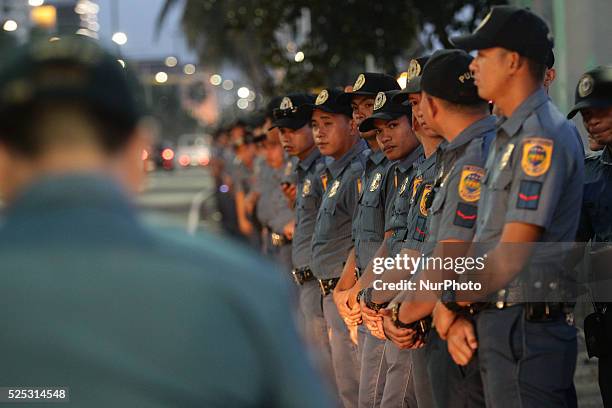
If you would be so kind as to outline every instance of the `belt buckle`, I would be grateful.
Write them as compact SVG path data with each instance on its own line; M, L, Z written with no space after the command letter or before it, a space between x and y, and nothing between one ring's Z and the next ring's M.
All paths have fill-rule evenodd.
M280 234L274 233L271 234L272 245L275 246L280 246L281 244L281 238Z
M303 284L302 283L298 276L298 272L299 273L296 268L292 270L292 275L295 282L299 285Z

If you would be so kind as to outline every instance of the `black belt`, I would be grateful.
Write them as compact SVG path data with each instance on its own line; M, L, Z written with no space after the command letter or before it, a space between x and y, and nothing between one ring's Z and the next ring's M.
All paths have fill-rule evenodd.
M557 320L563 318L569 323L573 323L573 304L562 302L525 302L521 303L513 302L505 302L499 301L497 302L488 302L480 304L475 304L478 308L477 312L488 309L495 309L502 310L511 307L521 305L525 307L525 319L529 321L544 322Z
M318 279L321 291L323 296L325 296L332 292L339 280L339 278L333 278L329 279Z
M303 285L304 283L315 279L315 278L310 267L306 266L307 267L293 269L292 272L293 277L295 281L298 285Z

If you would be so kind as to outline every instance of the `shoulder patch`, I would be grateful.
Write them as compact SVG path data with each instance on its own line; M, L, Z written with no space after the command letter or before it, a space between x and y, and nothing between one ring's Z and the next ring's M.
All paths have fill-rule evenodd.
M462 167L458 189L458 193L461 199L467 202L474 202L479 200L481 189L481 181L484 176L484 171L482 168L475 166L466 166L468 165Z
M535 181L521 180L520 185L517 201L516 208L521 209L533 210L537 210L539 202L541 189L542 189L542 183Z
M533 177L537 177L543 175L549 170L551 162L554 142L550 139L538 138L529 138L524 141L522 154L521 166L526 175Z
M411 201L415 200L418 189L421 184L423 180L423 176L421 175L417 175L413 180L412 186Z
M419 204L419 209L422 216L427 217L429 208L431 203L430 200L432 195L431 195L433 187L433 186L429 185L429 184L424 186L423 190Z
M477 217L477 206L472 204L463 203L459 202L457 206L453 223L454 225L466 228L473 228Z

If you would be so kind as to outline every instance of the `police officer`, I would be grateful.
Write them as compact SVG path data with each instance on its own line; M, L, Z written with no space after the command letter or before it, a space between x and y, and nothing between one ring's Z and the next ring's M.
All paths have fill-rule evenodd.
M347 255L353 247L352 235L352 220L357 206L360 178L364 168L364 151L367 146L351 128L352 112L350 105L337 99L337 93L327 89L318 94L313 108L312 123L315 142L322 155L328 156L322 176L322 182L325 192L320 206L312 239L312 251L311 268L320 285L323 297L323 312L330 338L332 358L339 395L345 407L357 407L359 368L356 346L350 337L349 330L340 316L332 298L331 293L340 278Z
M329 406L306 360L289 313L287 288L268 263L230 243L205 235L202 240L143 225L129 196L137 193L143 178L141 153L148 143L148 132L138 123L143 115L128 72L93 40L82 37L63 37L58 40L29 43L5 56L0 73L0 193L9 205L0 230L2 321L8 333L0 339L3 368L0 383L29 387L69 387L69 402L76 406L100 407L119 406L254 406L297 407ZM62 394L43 392L37 401ZM256 326L258 342L251 340Z
M480 98L494 101L502 115L486 163L486 175L483 180L474 242L485 242L484 270L480 273L486 277L484 290L491 302L475 315L478 338L477 344L472 333L464 336L463 346L449 350L455 359L460 359L459 352L471 359L476 346L487 407L514 407L519 400L524 407L561 406L576 406L573 378L576 360L576 330L567 322L569 307L562 301L541 302L546 298L563 299L561 275L565 272L559 260L531 250L531 242L554 243L570 242L575 236L579 219L584 174L582 145L576 129L549 100L543 87L548 52L552 46L547 25L541 18L527 9L510 6L501 6L493 8L473 34L450 39L459 48L479 50L471 65ZM455 317L449 311L447 322L437 318L438 329L443 333ZM518 242L524 245L505 244Z
M428 125L444 137L448 143L442 147L438 164L439 170L434 186L434 197L428 214L431 218L430 233L422 252L425 256L444 257L451 254L445 248L445 243L457 247L452 252L453 257L464 256L467 248L464 244L472 240L475 229L475 223L486 154L495 131L495 119L488 114L488 103L479 97L468 67L473 58L463 51L455 50L443 50L435 53L426 65L422 80L422 110ZM480 376L477 365L474 361L466 368L460 368L451 361L446 345L433 331L428 338L428 364L437 406L441 407L484 406ZM430 314L435 303L418 301L409 303L405 297L400 294L392 308L407 309L413 317L406 321L401 321L398 326L405 326ZM394 328L386 318L387 332ZM420 270L419 275L426 274Z
M578 82L575 95L575 104L567 118L572 118L576 113L580 112L592 146L601 149L596 153L587 156L585 162L585 184L580 222L577 234L577 241L592 241L594 248L592 257L595 264L598 252L603 255L606 246L609 254L609 244L612 240L612 165L612 66L600 66L584 74ZM612 358L609 353L589 350L590 354L599 356L599 381L604 407L612 407ZM588 339L595 335L597 342L605 348L609 347L609 339L612 339L611 302L594 302L596 316L602 315L603 336L598 335L596 330L591 330L588 323L589 317L585 323L585 335ZM609 274L603 276L594 276L594 291L599 281L609 280ZM595 300L610 300L600 298L598 293L594 295ZM605 269L609 268L608 262ZM610 288L605 285L605 290Z
M285 176L285 163L283 149L280 140L280 132L279 128L285 118L284 114L288 111L295 109L292 99L295 95L288 95L282 99L274 114L275 116L271 126L266 133L266 138L263 142L266 164L262 168L256 187L259 194L257 206L257 216L264 227L264 244L266 249L265 253L280 262L288 273L292 270L291 251L291 244L294 221L294 215L286 200L282 190L282 183Z
M249 134L245 134L238 137L234 142L235 158L232 175L238 224L241 232L251 244L256 248L260 248L260 231L256 226L258 222L247 207L246 198L251 192L252 187L255 183L256 168L255 163L257 156L255 142L253 135Z
M394 190L392 179L387 178L388 170L391 164L377 142L375 128L366 132L360 131L361 138L367 142L370 149L367 157L364 172L359 183L359 202L352 226L352 234L354 247L347 257L342 276L333 294L339 312L351 329L355 329L360 320L360 312L358 306L351 310L347 305L348 290L352 287L374 255L384 238L384 219L389 216ZM361 362L359 404L363 407L378 406L382 393L382 387L377 382L378 374L381 369L381 362L384 345L384 341L371 337L363 326L358 326L359 357ZM398 82L392 77L386 74L365 72L358 75L352 90L339 96L341 101L350 101L353 113L353 123L357 127L372 114L376 96L378 92L400 88Z
M328 335L322 309L322 296L319 284L314 275L310 266L311 258L311 241L319 208L324 193L319 173L323 165L321 155L314 142L310 120L314 98L308 94L293 94L291 98L294 108L283 112L277 111L275 124L280 128L281 139L285 152L298 159L293 170L296 176L295 197L295 224L292 245L293 278L299 288L299 304L306 338L330 386L331 392L336 390Z
M409 199L409 206L403 221L394 234L402 243L398 246L394 238L390 240L393 251L399 251L410 241L415 237L420 245L421 234L425 233L422 225L415 225L417 213L411 210L421 202L421 185L426 172L427 177L433 179L436 160L435 152L442 139L427 126L419 109L420 95L420 76L422 72L420 63L426 60L422 58L410 61L407 88L399 94L405 96L400 101L410 98L412 105L412 121L415 132L422 142L423 148L423 156L418 158L413 164L414 168L414 176L401 195ZM431 397L430 387L427 376L421 376L417 379L413 374L412 352L408 350L402 351L392 343L388 341L385 352L385 360L388 367L385 377L385 382L383 400L383 406L392 406L402 403L412 405L419 403L425 406L430 405ZM382 317L378 312L393 296L392 294L385 298L376 298L379 293L370 287L374 276L371 263L365 274L356 287L367 288L360 297L361 308L363 317L369 327L377 327L373 334L383 337ZM390 96L397 101L397 94ZM413 233L419 227L421 233ZM418 385L413 384L416 379ZM409 192L406 197L406 188ZM350 300L355 298L350 296Z

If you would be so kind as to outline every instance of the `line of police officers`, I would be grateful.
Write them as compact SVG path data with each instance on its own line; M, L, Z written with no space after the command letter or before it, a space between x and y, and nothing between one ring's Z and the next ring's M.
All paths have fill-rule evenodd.
M612 66L602 66L586 73L576 87L576 104L568 116L581 112L593 153L586 156L578 132L546 95L554 76L552 44L546 22L529 10L511 6L494 7L472 34L450 39L457 49L436 51L432 56L410 60L406 87L402 91L392 76L364 71L348 89L325 88L315 97L305 93L291 93L275 100L254 135L242 135L233 141L245 176L255 176L254 182L241 182L236 199L241 232L250 237L254 231L248 217L257 214L264 251L284 264L298 286L301 325L322 371L343 407L575 407L577 403L573 381L577 352L576 331L569 318L572 312L569 302L526 302L520 274L529 266L529 251L504 248L505 243L611 241L612 229ZM466 255L470 243L486 243L487 298L483 302L462 301L450 290L428 299L408 291L374 290L373 258L402 256L444 256L452 245L454 257ZM595 336L587 331L587 338L600 345L612 340L612 327L606 303L596 303ZM600 385L605 406L612 406L612 361L604 346L591 353L600 356ZM384 282L426 279L431 273L424 267L414 276L407 270L386 269ZM266 159L253 166L256 146L244 160L239 149L259 143ZM283 172L281 145L291 158ZM545 267L552 277L560 266L554 264ZM475 59L465 52L477 49Z

